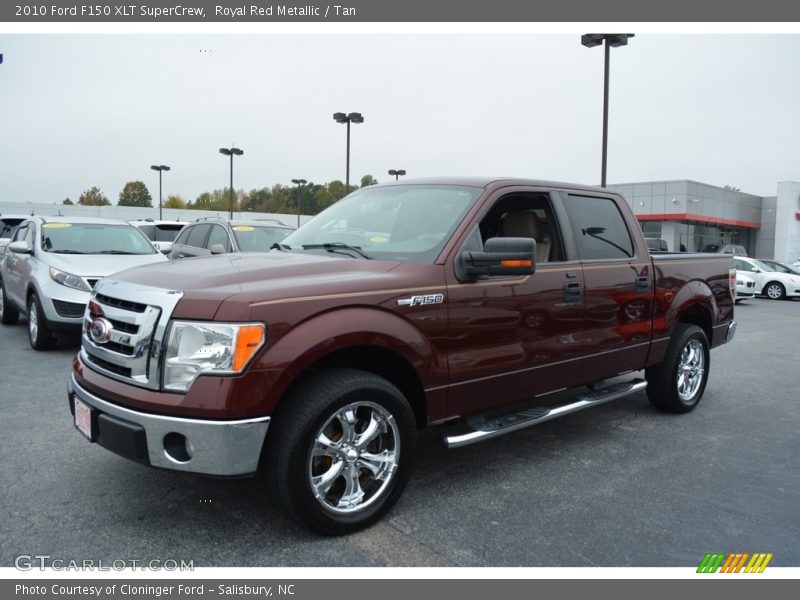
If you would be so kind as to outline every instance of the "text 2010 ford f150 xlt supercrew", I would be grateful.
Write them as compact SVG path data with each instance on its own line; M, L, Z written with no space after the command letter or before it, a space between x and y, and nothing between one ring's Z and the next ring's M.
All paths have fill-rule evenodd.
M709 375L709 349L732 340L735 278L730 255L649 254L636 219L622 197L606 189L519 179L437 179L365 187L336 203L267 253L225 255L136 268L99 281L87 308L82 343L69 384L69 402L77 428L92 441L140 463L166 469L221 476L245 476L265 467L269 487L293 517L325 534L352 531L375 521L396 501L409 477L417 429L444 424L444 442L452 448L509 432L645 389L654 406L670 412L690 412L700 401Z

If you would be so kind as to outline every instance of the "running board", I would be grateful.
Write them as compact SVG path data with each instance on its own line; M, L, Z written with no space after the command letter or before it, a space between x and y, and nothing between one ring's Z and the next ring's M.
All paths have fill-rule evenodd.
M465 433L443 436L444 446L449 449L461 447L516 431L592 407L601 404L628 396L645 389L647 385L647 381L640 379L635 379L628 382L617 383L605 388L593 391L579 396L572 402L568 404L551 408L543 407L534 407L513 413L494 418L488 418L478 417L467 420L467 425L471 430Z

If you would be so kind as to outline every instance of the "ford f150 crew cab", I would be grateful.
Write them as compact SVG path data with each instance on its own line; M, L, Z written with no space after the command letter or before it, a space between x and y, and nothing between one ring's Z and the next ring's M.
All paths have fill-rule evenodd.
M69 403L76 427L92 442L145 465L213 476L248 476L265 469L267 485L293 518L325 534L340 534L367 526L388 510L400 495L410 475L417 429L442 425L444 444L456 448L645 390L654 407L679 414L693 410L701 399L709 374L710 349L733 339L735 273L730 255L650 254L636 220L623 197L606 189L532 180L463 178L409 181L366 187L340 200L267 252L196 258L128 270L98 282L87 307L82 342L69 383Z

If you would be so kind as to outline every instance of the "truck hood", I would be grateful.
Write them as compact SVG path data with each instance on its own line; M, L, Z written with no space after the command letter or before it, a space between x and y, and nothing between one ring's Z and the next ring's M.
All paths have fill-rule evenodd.
M265 253L235 253L217 256L181 259L129 270L114 278L130 283L178 291L184 294L174 314L182 318L211 319L223 301L232 296L242 296L244 302L280 299L318 293L335 293L352 289L367 289L373 279L377 287L385 280L387 274L402 263L354 258L342 255L327 255L314 252L273 252Z

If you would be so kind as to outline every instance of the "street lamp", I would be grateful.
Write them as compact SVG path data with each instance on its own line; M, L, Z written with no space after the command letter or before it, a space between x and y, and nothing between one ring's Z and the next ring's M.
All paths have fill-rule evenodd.
M300 226L300 198L301 186L306 184L308 182L304 179L293 179L290 181L298 186L297 191L297 223L298 229Z
M219 151L222 154L230 157L230 185L229 208L229 219L232 219L233 195L233 159L234 155L239 156L243 155L243 150L235 147L229 148L220 148Z
M608 119L609 72L610 48L624 46L628 44L628 39L634 37L635 34L584 34L581 38L581 43L588 48L590 48L600 45L605 42L604 96L603 125L602 158L601 186L606 187L607 153Z
M333 115L334 120L338 123L347 123L347 143L346 166L346 188L349 193L350 159L350 123L364 123L364 118L361 113L353 112L347 114L340 112L338 112Z
M151 165L151 169L159 172L159 220L163 220L162 213L162 209L163 205L162 198L162 171L169 171L171 167L164 165Z
M398 170L390 169L388 172L389 175L391 175L395 176L396 180L396 182L399 178L399 176L404 176L406 175L406 171L402 169Z

